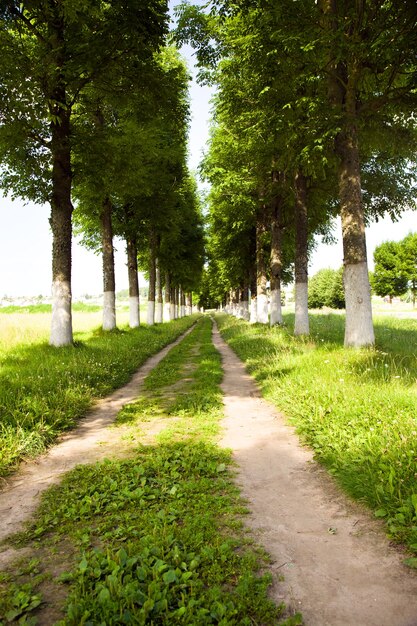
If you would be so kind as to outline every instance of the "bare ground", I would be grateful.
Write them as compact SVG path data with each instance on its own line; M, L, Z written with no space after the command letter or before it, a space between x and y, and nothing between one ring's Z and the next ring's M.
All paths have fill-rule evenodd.
M401 564L403 556L398 548L390 545L383 532L381 524L368 513L343 495L329 476L314 462L311 452L300 446L297 438L276 409L262 398L253 380L246 372L243 365L214 328L214 342L222 356L225 375L222 385L225 405L225 434L221 444L232 449L239 466L238 481L251 509L250 526L272 557L271 571L274 577L272 596L279 603L283 601L294 611L302 611L306 626L417 626L417 574ZM40 494L50 485L59 481L61 475L76 465L114 456L127 456L131 447L122 430L109 428L121 406L137 398L146 375L169 351L171 344L141 367L130 383L101 402L80 425L38 461L29 463L7 481L6 487L0 494L0 539L21 529L23 523L30 518L38 503ZM0 567L4 568L20 554L5 544L0 547ZM43 614L42 624L51 624L60 616L52 607L50 611ZM149 435L156 434L165 426L165 419L149 423Z

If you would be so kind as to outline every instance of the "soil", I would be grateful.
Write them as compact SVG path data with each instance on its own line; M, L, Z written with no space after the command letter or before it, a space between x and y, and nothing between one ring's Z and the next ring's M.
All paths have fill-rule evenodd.
M366 511L343 495L334 482L314 460L310 451L300 445L297 437L276 408L262 399L253 379L247 374L243 365L214 328L213 339L222 356L224 371L223 389L225 406L224 435L221 444L232 449L239 468L237 479L251 511L248 523L271 556L271 570L274 581L270 594L277 603L285 602L293 612L302 612L306 626L417 626L417 573L402 564L403 555L398 547L390 545L381 524ZM0 496L0 539L5 539L10 533L19 531L35 510L41 493L50 485L59 481L61 475L76 465L114 456L128 456L131 449L128 438L123 436L123 429L109 427L122 406L136 399L146 374L169 352L172 344L149 360L137 372L130 383L99 403L80 424L78 428L63 437L61 442L37 461L28 463L8 481ZM21 553L5 543L0 548L0 567L4 569ZM51 624L60 616L52 610L43 612L40 624ZM149 422L149 435L164 428L165 421Z

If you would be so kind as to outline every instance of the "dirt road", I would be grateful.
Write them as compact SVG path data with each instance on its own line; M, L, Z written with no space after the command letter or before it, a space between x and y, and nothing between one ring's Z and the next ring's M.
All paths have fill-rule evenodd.
M239 466L238 481L250 505L249 522L257 537L271 555L274 580L272 594L277 603L284 602L303 614L306 626L417 626L417 573L403 566L400 550L389 545L379 522L340 492L330 477L314 462L311 452L299 445L297 438L276 409L261 398L254 382L233 352L223 341L215 327L213 334L214 343L222 355L224 371L223 389L225 407L224 434L222 445L232 449ZM42 491L77 464L129 453L129 444L123 441L123 431L109 428L120 408L137 397L145 376L169 351L171 344L141 367L130 383L101 402L80 425L38 461L30 463L8 481L0 496L0 539L17 530L34 511ZM4 544L0 549L0 566L5 567L16 555L16 551Z
M223 445L232 449L239 468L239 484L251 510L250 525L273 559L272 569L276 581L272 593L277 602L284 601L303 614L306 626L417 626L417 577L415 572L402 565L402 556L397 548L390 546L381 526L369 513L347 499L314 460L310 451L300 446L297 437L274 407L261 398L253 379L246 372L244 366L214 329L214 342L222 356L225 375L222 385L226 413ZM284 581L278 582L283 575Z

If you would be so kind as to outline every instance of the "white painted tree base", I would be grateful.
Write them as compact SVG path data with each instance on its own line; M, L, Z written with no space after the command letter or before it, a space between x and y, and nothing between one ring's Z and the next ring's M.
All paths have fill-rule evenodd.
M171 321L171 306L169 302L164 304L163 319L167 322Z
M52 317L51 324L50 345L57 347L71 345L73 342L72 323L71 300L71 292L70 283L66 281L55 281L52 285Z
M270 326L272 326L283 323L282 311L281 302L281 290L279 289L277 290L272 290L270 296Z
M160 302L156 302L155 307L155 323L162 323L163 321L163 304Z
M175 320L176 318L176 309L175 304L171 303L170 304L170 320Z
M344 279L346 310L345 343L345 347L358 347L374 345L375 341L372 317L371 295L369 281L368 267L366 262L350 265L346 265L344 269Z
M116 326L116 320L115 297L115 292L113 291L103 292L103 330L108 331L113 330Z
M266 294L261 294L257 296L257 322L263 324L269 324L268 307L268 302Z
M180 316L181 318L186 316L186 309L185 305L181 305L180 312Z
M308 296L308 284L306 283L296 282L295 287L295 317L294 334L297 336L309 334Z
M148 299L147 308L147 325L149 326L154 325L155 321L155 301L149 301Z
M138 295L133 297L129 297L129 324L130 328L135 328L140 326L140 322L139 301Z
M190 306L186 306L186 316L188 316L192 315L192 307Z
M250 317L249 306L249 302L247 301L242 301L241 306L241 318L245 320L245 321L249 321Z
M250 315L249 320L251 324L253 324L257 322L257 301L256 297L251 299L250 308Z

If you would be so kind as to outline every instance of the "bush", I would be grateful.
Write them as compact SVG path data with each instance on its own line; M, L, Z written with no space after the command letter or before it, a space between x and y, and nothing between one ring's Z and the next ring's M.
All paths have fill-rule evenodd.
M341 309L345 308L345 304L343 284L343 267L336 271L329 268L320 270L310 279L309 284L308 304L309 308L322 308L325 306L336 309Z

